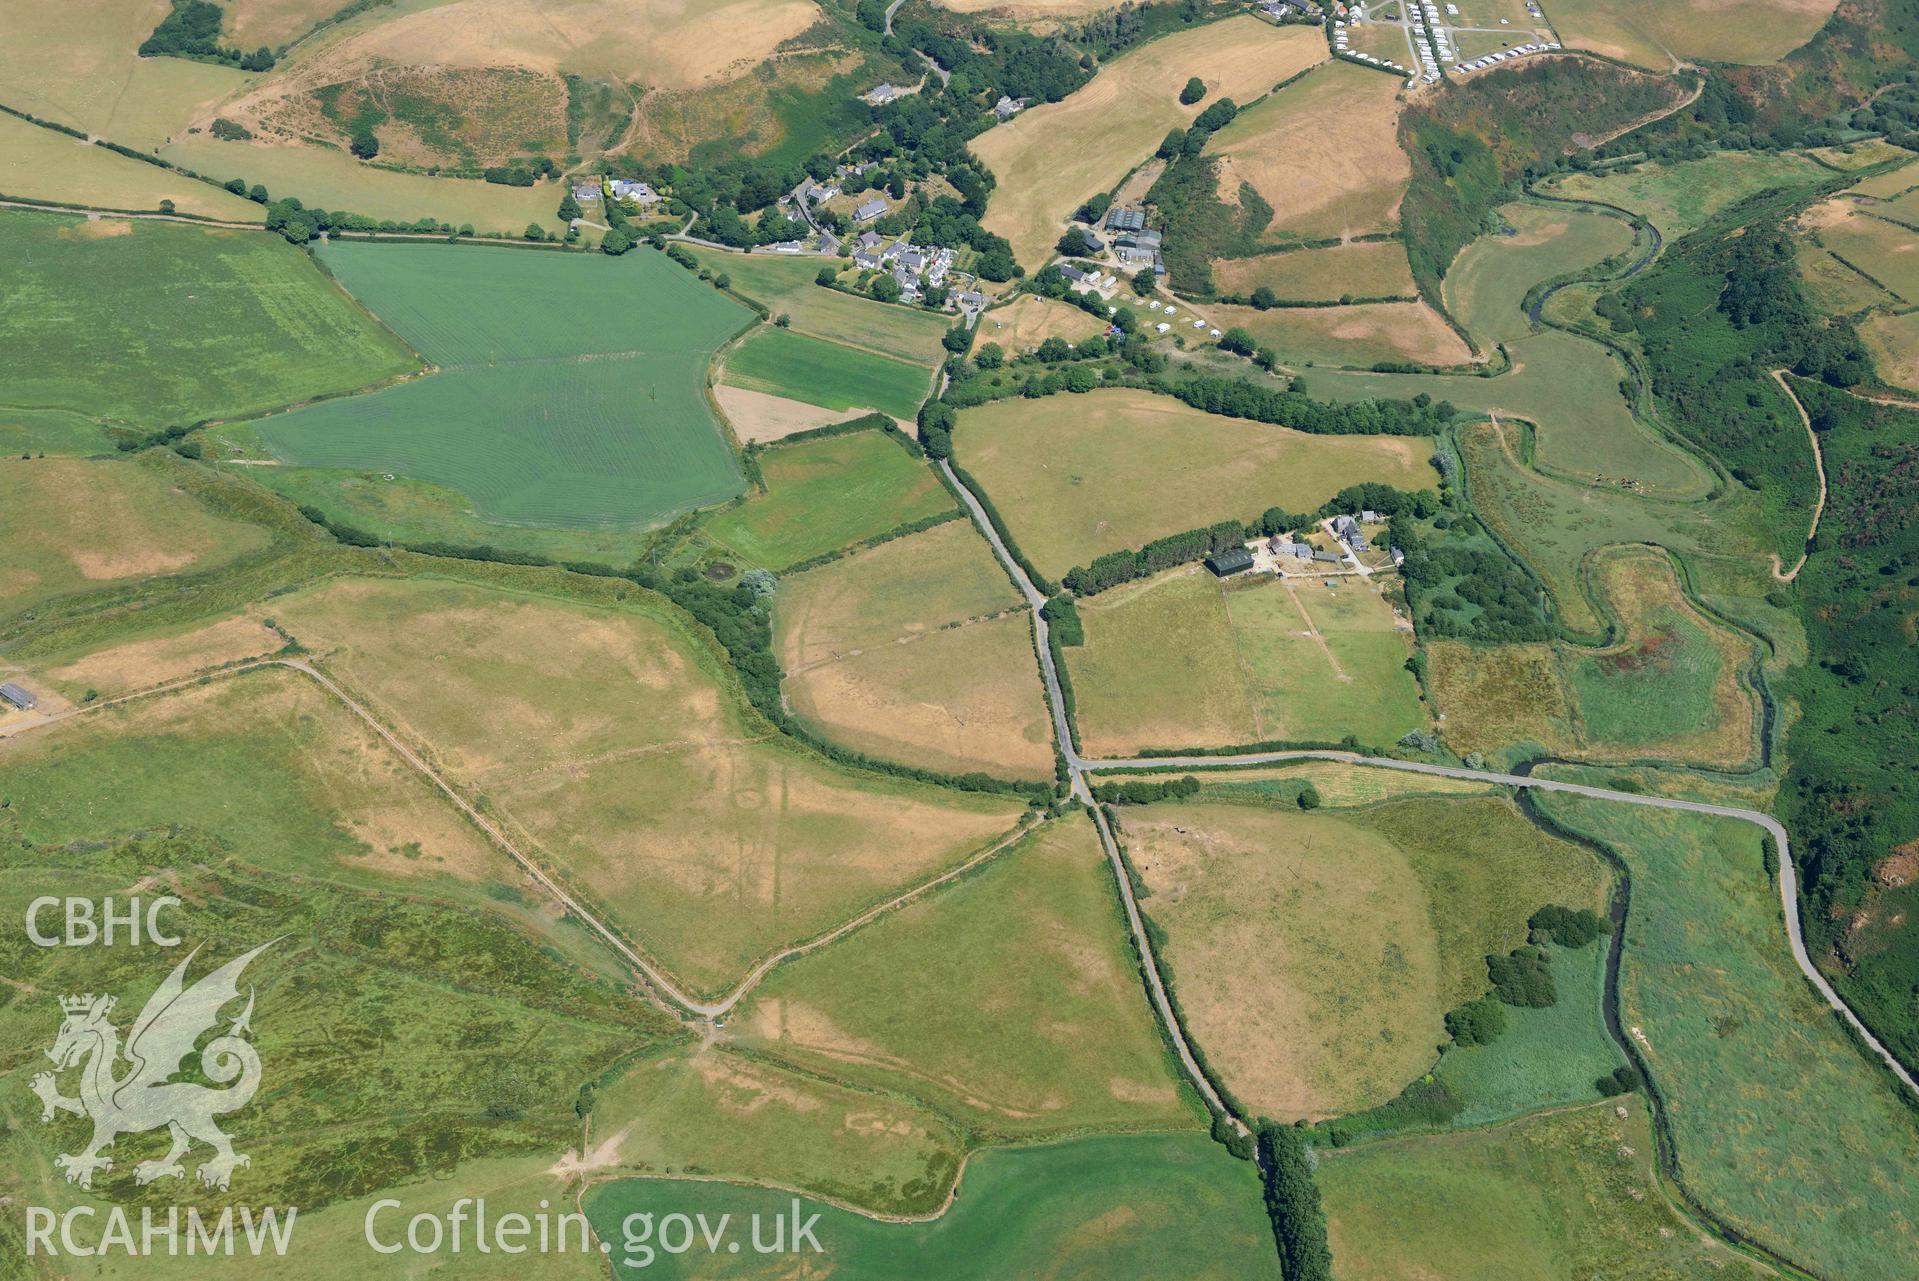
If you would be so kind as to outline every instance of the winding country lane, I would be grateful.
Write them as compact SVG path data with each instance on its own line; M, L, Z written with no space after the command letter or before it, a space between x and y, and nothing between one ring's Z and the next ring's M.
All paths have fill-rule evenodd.
M1771 370L1771 376L1795 407L1805 428L1813 454L1818 482L1818 493L1806 541L1807 549L1789 571L1784 569L1776 552L1772 557L1772 573L1777 580L1788 582L1793 581L1806 564L1811 544L1816 536L1826 503L1828 491L1822 448L1807 411L1787 380L1788 369Z

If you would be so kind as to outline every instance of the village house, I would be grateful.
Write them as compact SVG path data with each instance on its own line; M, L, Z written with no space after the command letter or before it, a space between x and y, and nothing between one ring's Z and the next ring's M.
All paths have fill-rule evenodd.
M870 270L877 269L883 265L883 259L879 254L865 250L860 250L854 254L853 259L854 265L863 270Z
M602 200L602 189L599 180L577 182L572 185L571 194L576 202L582 204L592 203L597 204Z
M888 204L884 199L875 198L859 205L854 212L854 219L859 222L871 222L885 215L888 210Z
M885 105L895 100L900 96L902 91L889 83L883 82L860 97L872 106L880 106Z
M1003 94L994 105L994 110L997 118L1002 121L1009 120L1027 105L1025 99L1016 100Z
M626 201L631 200L644 208L659 203L662 198L647 182L613 179L607 184L613 199Z

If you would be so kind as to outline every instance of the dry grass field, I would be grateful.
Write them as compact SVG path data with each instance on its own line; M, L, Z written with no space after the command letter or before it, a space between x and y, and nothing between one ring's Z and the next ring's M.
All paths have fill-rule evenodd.
M1481 647L1454 640L1434 640L1426 643L1427 684L1441 717L1439 728L1446 743L1457 753L1495 753L1531 743L1554 755L1578 751L1570 695L1565 685L1552 644L1509 644Z
M1361 242L1238 259L1216 259L1212 265L1214 279L1220 292L1247 295L1262 287L1269 288L1283 300L1336 301L1343 297L1412 296L1415 290L1404 245L1397 240Z
M1410 164L1399 147L1396 131L1400 83L1388 75L1341 61L1331 61L1248 110L1214 136L1207 153L1220 156L1220 199L1236 203L1241 183L1249 183L1276 211L1268 234L1276 240L1340 237L1396 230L1399 204L1411 175Z
M1377 362L1404 362L1445 366L1466 364L1473 358L1468 346L1429 305L1421 301L1314 308L1278 308L1264 311L1242 306L1215 306L1210 311L1212 323L1220 328L1241 327L1251 332L1261 345L1273 348L1284 361L1367 367Z
M1899 168L1861 181L1848 189L1849 194L1891 200L1919 187L1919 157Z
M979 323L978 343L996 342L1010 355L1030 353L1048 338L1055 336L1073 344L1105 331L1103 323L1077 306L1026 293L1007 306L984 312Z
M157 210L162 200L171 200L179 213L231 221L262 222L266 213L262 206L231 193L159 167L143 163L10 116L0 115L0 195L90 207L142 211Z
M1079 18L1111 7L1110 0L936 0L940 7L964 14L985 14L1031 26L1063 18Z
M1085 199L1110 189L1152 152L1169 129L1183 126L1198 114L1203 105L1181 106L1176 95L1189 76L1198 75L1208 84L1207 103L1224 96L1245 102L1328 56L1321 34L1305 27L1277 28L1245 14L1158 39L1111 62L1087 85L1060 102L1032 108L972 141L972 150L999 180L983 225L1010 240L1016 258L1030 270L1044 263L1066 220Z
M40 665L46 681L75 702L90 690L105 698L158 686L237 661L267 655L282 648L284 640L257 616L243 615L130 640L75 657Z
M1204 797L1225 799L1277 792L1283 794L1286 787L1309 782L1321 796L1322 806L1330 808L1357 808L1397 799L1488 795L1499 789L1473 780L1421 775L1392 769L1357 766L1330 760L1304 760L1281 765L1206 771L1196 774L1205 788ZM1101 781L1118 780L1164 781L1186 776L1186 772L1117 771L1101 777Z
M1908 312L1900 315L1879 314L1868 318L1859 328L1860 335L1874 357L1879 374L1888 382L1919 393L1919 312Z
M1873 215L1870 205L1857 204L1841 197L1807 211L1801 224L1809 224L1824 247L1906 304L1919 302L1919 233L1904 225Z
M864 416L871 409L839 410L814 405L778 395L715 383L711 390L726 420L742 443L778 441L788 436Z
M981 771L1001 777L1044 778L1052 773L1052 731L1041 692L1027 613L970 521L954 521L785 579L776 598L776 619L786 692L795 712L826 737L860 751L959 773Z
M1274 504L1292 511L1311 510L1348 485L1371 480L1410 490L1431 485L1430 440L1408 437L1315 435L1202 413L1168 397L1125 388L1032 401L1010 400L961 411L955 441L958 457L989 493L1022 548L1044 574L1055 577L1108 551L1137 547L1157 537L1229 518L1250 519Z
M1568 47L1581 48L1661 71L1682 60L1693 59L1760 65L1776 62L1811 38L1833 12L1837 0L1721 0L1677 6L1654 0L1565 0L1549 11Z
M829 927L884 894L950 866L1011 828L1022 807L1002 797L961 794L842 769L776 741L748 721L718 657L689 634L667 605L640 595L618 604L609 585L581 587L608 597L599 606L433 580L339 582L275 601L275 617L406 736L425 745L453 780L482 801L643 948L701 993L729 987L759 956Z
M332 16L344 7L338 0L227 0L223 33L234 47L250 50L260 47L278 48L311 29L315 24Z

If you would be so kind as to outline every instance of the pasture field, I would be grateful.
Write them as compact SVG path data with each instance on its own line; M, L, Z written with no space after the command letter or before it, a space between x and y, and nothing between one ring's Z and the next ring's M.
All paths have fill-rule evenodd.
M723 991L764 954L830 927L869 903L956 863L1012 828L1023 806L1004 797L958 793L841 768L767 736L747 715L720 659L659 599L605 582L573 584L598 604L434 580L347 580L275 600L274 617L403 733L426 746L451 779L472 793L631 938L702 994ZM557 576L505 574L500 579L556 584Z
M1778 894L1764 868L1759 829L1739 821L1545 794L1541 805L1557 822L1611 847L1632 869L1633 898L1619 983L1622 1014L1668 1103L1682 1177L1703 1203L1756 1241L1817 1273L1869 1281L1892 1281L1919 1271L1919 1241L1909 1229L1919 1218L1919 1188L1909 1176L1919 1158L1919 1124L1896 1084L1869 1061L1799 974L1789 953Z
M1253 1111L1283 1119L1336 1116L1385 1102L1431 1065L1446 1010L1487 990L1484 956L1525 942L1527 917L1546 902L1597 907L1607 882L1602 863L1578 847L1546 837L1502 797L1389 801L1352 814L1304 813L1289 801L1243 797L1125 809L1122 820L1130 859L1150 891L1141 906L1166 935L1162 961L1170 967L1185 1023L1227 1085Z
M840 259L798 259L762 254L741 254L688 245L705 270L730 276L732 290L765 305L772 316L789 315L793 331L930 367L941 362L945 353L940 345L947 323L938 315L911 307L881 303L816 284L820 266L841 267Z
M728 386L779 396L836 411L876 409L904 421L912 421L931 388L931 373L927 366L909 363L785 329L762 327L726 354L719 377Z
M978 343L995 342L1012 355L1030 353L1048 338L1057 337L1074 344L1106 331L1105 324L1078 307L1037 295L1024 294L1007 306L987 311L982 315L978 331Z
M136 51L170 9L170 0L77 0L74 4L51 6L35 0L0 1L0 29L8 34L0 53L0 100L11 107L109 138L123 146L152 149L183 128L199 111L249 82L247 76L236 69L169 57L139 58Z
M88 459L48 457L0 459L0 596L9 615L59 596L97 586L215 568L266 545L268 536L260 528L218 515L175 484L165 463L116 458Z
M743 479L704 398L705 360L750 316L744 308L694 280L659 254L644 251L616 261L525 251L408 244L333 243L320 256L346 288L407 338L436 367L432 375L357 397L322 402L258 424L261 442L282 463L401 475L461 491L483 520L561 529L637 529L740 492Z
M306 205L409 224L426 217L458 227L470 223L478 232L508 233L517 238L531 222L556 231L560 229L555 211L561 192L553 183L521 188L468 179L399 172L365 165L344 151L322 146L291 143L271 146L242 141L223 141L205 133L173 138L157 153L170 163L223 182L236 176L265 186L274 197L298 196ZM154 59L153 63L177 63L178 59Z
M1052 772L1052 731L1035 663L1030 621L985 543L967 521L953 521L789 578L776 596L776 624L787 695L795 713L825 737L866 753L958 773L981 771L1001 777L1046 778Z
M1463 253L1442 282L1448 308L1484 348L1523 338L1534 331L1521 303L1535 283L1571 271L1592 267L1631 248L1635 240L1631 226L1620 217L1560 207L1515 202L1498 211L1507 228L1503 234L1478 240Z
M1895 200L1919 187L1919 157L1895 169L1863 180L1847 189L1848 193L1856 196Z
M248 659L266 656L284 648L285 640L256 615L233 615L208 624L203 620L137 635L76 655L64 655L37 664L42 680L75 704L83 700L88 691L109 698L157 686Z
M1795 264L1804 293L1814 305L1828 312L1854 314L1870 309L1876 311L1901 305L1897 297L1843 261L1829 249L1810 242L1800 242L1795 255Z
M931 1222L885 1223L822 1204L802 1202L800 1218L821 1213L816 1232L833 1277L851 1281L885 1281L907 1275L932 1281L993 1277L1063 1277L1178 1276L1195 1281L1278 1281L1278 1263L1254 1170L1198 1133L1092 1137L1044 1147L984 1152L968 1164L956 1203ZM625 1260L619 1247L621 1222L631 1213L705 1213L710 1223L729 1212L737 1229L757 1211L765 1223L789 1212L789 1194L718 1183L624 1180L590 1190L584 1204L600 1235L615 1243L615 1276L625 1281L641 1278L783 1278L792 1275L793 1255L708 1254L703 1244L684 1256L659 1253L644 1270Z
M145 430L253 413L378 382L416 367L411 354L340 291L303 253L275 236L162 222L88 221L71 216L9 211L0 214L0 290L11 302L0 317L0 344L10 355L0 375L0 410L57 411Z
M1896 160L1910 162L1913 153L1882 138L1868 138L1845 144L1807 149L1807 155L1823 163L1842 170L1860 170Z
M971 141L971 150L998 180L983 226L1011 241L1016 259L1032 271L1045 262L1072 212L1090 196L1111 190L1134 166L1149 157L1170 128L1185 127L1204 105L1181 106L1176 97L1187 78L1199 73L1209 89L1204 104L1225 96L1246 103L1300 71L1326 59L1325 41L1311 29L1274 27L1248 15L1239 15L1160 38L1113 60L1086 85L1061 101L1033 107Z
M747 1001L731 1024L744 1043L838 1079L919 1099L962 1120L974 1137L1039 1137L1095 1128L1163 1128L1196 1123L1197 1107L1177 1078L1140 988L1109 868L1089 818L1075 813L1048 823L980 869L875 921L845 939L776 970Z
M954 509L956 503L928 466L882 431L860 431L770 448L759 457L767 491L710 517L702 528L710 539L750 563L777 570L839 550L861 540Z
M1775 63L1812 38L1833 12L1836 0L1730 0L1706 10L1680 9L1651 0L1567 0L1551 11L1556 28L1569 48L1585 49L1663 72L1688 59L1760 65Z
M1398 208L1412 171L1396 137L1399 84L1389 75L1333 59L1240 114L1210 140L1206 154L1220 157L1219 196L1225 203L1237 204L1242 183L1249 184L1275 211L1266 235L1277 243L1377 233L1398 229ZM1298 66L1273 78L1281 81Z
M1765 188L1818 182L1829 173L1799 153L1729 150L1713 152L1703 158L1665 163L1644 163L1610 168L1603 172L1569 173L1554 177L1541 186L1550 195L1603 202L1644 214L1667 238L1676 238L1698 228L1719 211Z
M1718 1277L1728 1281L1754 1281L1770 1275L1677 1215L1658 1190L1654 1137L1644 1101L1637 1094L1617 1101L1529 1119L1492 1129L1398 1140L1322 1155L1317 1175L1327 1215L1329 1241L1344 1281L1397 1281L1431 1275L1458 1281L1504 1281L1508 1278L1627 1276L1665 1279Z
M1919 233L1907 226L1871 215L1867 206L1849 206L1842 211L1844 216L1819 224L1816 236L1828 250L1867 274L1906 303L1919 302Z
M0 115L0 196L102 208L155 211L162 200L171 200L179 213L229 221L263 222L264 206L177 173L127 157L7 115Z
M1416 682L1404 666L1412 651L1411 632L1400 627L1386 598L1354 578L1297 584L1265 578L1225 586L1200 569L1189 567L1143 583L1123 586L1080 603L1087 644L1067 651L1084 746L1095 755L1123 755L1148 747L1215 747L1270 741L1337 742L1352 734L1362 743L1383 746L1428 723Z
M1356 242L1324 248L1299 250L1235 259L1215 259L1212 264L1214 279L1221 292L1247 295L1264 286L1284 300L1337 301L1343 297L1411 296L1415 291L1403 243L1394 240Z
M1885 381L1913 391L1919 391L1919 312L1908 312L1897 315L1880 314L1870 317L1859 326L1860 336L1872 354L1879 374Z
M305 33L317 23L340 12L333 0L230 0L226 8L223 31L233 46L249 50L264 46L276 49Z
M1250 519L1274 504L1293 511L1312 510L1347 486L1371 480L1409 490L1431 487L1429 439L1314 435L1202 413L1168 397L1129 389L1111 389L1035 401L1007 400L959 412L956 454L992 497L1024 551L1051 578L1109 551L1136 547L1158 537L1228 518Z
M638 1060L595 1098L585 1161L608 1173L733 1178L794 1188L880 1214L927 1214L939 1211L958 1174L964 1144L961 1135L940 1116L892 1096L850 1088L816 1076L791 1072L760 1056L731 1052L723 1044L677 1049Z
M1492 794L1496 788L1471 780L1419 775L1396 770L1355 766L1336 761L1310 759L1276 765L1215 770L1159 773L1139 770L1115 771L1098 776L1101 782L1119 780L1165 781L1192 774L1202 782L1205 797L1227 800L1275 799L1291 803L1308 782L1320 793L1323 807L1357 808L1388 800L1420 796L1459 796Z
M1473 359L1471 351L1437 312L1423 302L1411 301L1315 308L1278 308L1262 311L1252 307L1221 305L1209 308L1211 324L1220 328L1240 327L1251 333L1261 346L1271 347L1286 362L1361 367L1381 362L1401 362L1447 366L1466 364Z

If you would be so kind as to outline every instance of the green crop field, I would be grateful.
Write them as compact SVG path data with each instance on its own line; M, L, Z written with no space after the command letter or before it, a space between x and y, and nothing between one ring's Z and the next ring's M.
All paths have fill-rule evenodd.
M1140 546L1154 538L1227 519L1253 519L1270 506L1309 512L1347 486L1371 480L1411 491L1432 486L1431 441L1413 437L1316 435L1203 413L1165 396L1126 388L1032 400L1011 399L960 411L955 452L1002 513L1016 540L1042 573L1056 578L1106 552Z
M1815 1272L1865 1281L1891 1281L1919 1273L1919 1186L1910 1175L1919 1159L1919 1121L1892 1080L1870 1062L1795 969L1788 947L1778 894L1765 871L1759 829L1737 821L1547 794L1541 802L1550 815L1574 831L1611 846L1631 868L1633 897L1620 980L1621 1011L1669 1107L1681 1172L1691 1192L1742 1232Z
M259 424L260 439L283 463L396 474L460 490L485 520L565 529L639 528L740 492L742 477L704 398L705 360L749 318L745 310L650 251L620 259L461 247L336 243L322 250L322 260L344 285L434 363L433 374L363 396L325 402Z
M773 1218L791 1215L790 1194L711 1182L624 1180L593 1188L584 1202L598 1234L613 1245L614 1276L720 1279L792 1277L797 1263L848 1281L891 1281L906 1275L931 1281L973 1281L1011 1277L1179 1277L1194 1281L1278 1280L1278 1265L1255 1171L1200 1134L1101 1136L1045 1147L984 1153L968 1164L959 1199L938 1218L926 1223L883 1223L824 1204L801 1202L800 1220L820 1214L814 1233L826 1255L756 1254L746 1244L735 1254L697 1244L691 1253L669 1254L646 1241L628 1242L623 1230L632 1215L704 1214L709 1225L728 1213L741 1241L750 1241L746 1224L758 1213L770 1244Z
M1340 1281L1399 1281L1430 1276L1456 1281L1509 1281L1514 1278L1722 1278L1726 1281L1752 1281L1771 1275L1706 1235L1674 1211L1658 1190L1653 1132L1643 1102L1637 1097L1463 1134L1403 1139L1323 1156L1317 1171Z
M1355 578L1280 582L1267 578L1224 586L1203 572L1179 569L1157 579L1116 589L1081 603L1087 644L1067 651L1084 745L1094 754L1126 754L1144 747L1214 747L1269 741L1340 741L1350 734L1367 744L1385 746L1428 721L1406 661L1412 652L1412 633L1395 625L1393 609L1379 592Z
M855 432L771 448L759 457L767 491L712 516L703 526L706 536L750 564L778 570L955 508L955 501L928 467L880 430Z
M965 1121L976 1135L1019 1137L1067 1134L1089 1127L1159 1128L1195 1122L1195 1103L1177 1080L1141 989L1121 919L1116 889L1089 819L1077 813L1053 821L979 870L912 902L829 947L779 968L743 1005L731 1024L744 1042L819 1073L922 1100Z
M1553 178L1540 186L1546 194L1603 202L1646 215L1665 236L1675 238L1697 228L1718 211L1753 193L1771 187L1816 183L1830 176L1829 171L1799 153L1725 149L1699 159L1662 163L1640 163L1584 173L1574 172Z
M254 413L379 382L415 367L411 354L338 290L303 253L275 236L160 222L107 221L92 223L71 216L0 211L0 293L10 303L0 315L0 345L9 355L0 374L0 417L10 410L60 412L144 431Z
M836 411L877 410L903 420L911 420L931 389L931 372L927 365L910 363L839 343L776 327L762 328L726 355L721 378L726 385L790 398Z
M795 259L763 254L738 254L692 246L691 251L709 272L729 275L732 291L764 304L772 316L788 315L793 331L930 367L943 359L942 339L948 323L938 315L904 306L885 304L816 284L821 266L841 267L840 260Z
M1025 806L1010 797L962 793L837 766L770 733L746 708L734 679L683 616L658 598L606 580L569 581L554 573L504 573L484 578L545 590L543 595L441 580L345 580L273 601L275 616L335 674L431 751L452 782L475 792L584 898L693 989L717 995L766 954L830 928L864 907L948 868L1012 830Z

